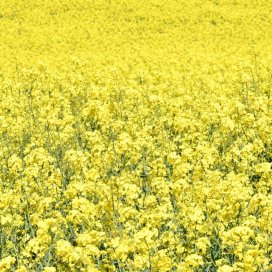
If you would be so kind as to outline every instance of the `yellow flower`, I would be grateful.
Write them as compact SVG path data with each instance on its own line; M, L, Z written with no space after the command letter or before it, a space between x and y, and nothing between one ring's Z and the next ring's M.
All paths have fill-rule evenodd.
M228 265L224 265L218 268L218 270L220 272L234 272L235 271L233 267L232 269L232 267Z
M0 260L0 271L6 272L4 271L8 271L7 272L11 269L11 267L16 261L15 257L9 256L6 257Z
M0 39L6 42L0 44L0 187L1 271L39 271L44 264L44 271L169 271L175 269L185 272L210 268L210 255L221 246L222 255L215 265L219 271L239 271L270 270L269 263L272 204L271 191L272 126L271 95L272 56L270 39L272 35L270 1L247 0L241 1L193 1L84 0L1 0L0 5Z
M192 267L191 266L195 268L196 268L204 263L203 262L203 261L202 257L196 254L192 254L188 255L185 259L185 263L188 267Z
M54 267L45 267L43 271L44 272L56 272L56 268Z
M209 247L210 243L209 239L206 237L202 237L198 239L197 240L196 245L199 250L204 253L207 249Z
M14 271L19 272L27 272L28 271L26 267L24 266L19 266L19 268Z

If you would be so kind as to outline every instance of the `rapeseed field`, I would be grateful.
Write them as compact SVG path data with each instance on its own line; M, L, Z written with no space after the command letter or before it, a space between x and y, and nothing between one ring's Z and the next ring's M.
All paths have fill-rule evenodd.
M222 272L267 272L272 271L272 78L272 1L260 0L9 0L0 0L0 272L67 272L72 271L165 272L169 271Z

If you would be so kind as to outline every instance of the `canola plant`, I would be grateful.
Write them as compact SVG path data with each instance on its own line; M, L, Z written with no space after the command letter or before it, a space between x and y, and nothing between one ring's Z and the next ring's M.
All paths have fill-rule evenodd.
M103 271L134 272L200 271L213 272L272 272L272 107L271 103L272 73L272 1L260 0L58 0L0 0L0 257L0 271L35 272Z

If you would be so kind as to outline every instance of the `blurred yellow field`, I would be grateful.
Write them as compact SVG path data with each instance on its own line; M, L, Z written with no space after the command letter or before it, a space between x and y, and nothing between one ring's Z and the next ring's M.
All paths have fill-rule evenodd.
M272 107L271 103L272 71L272 2L259 0L151 0L147 1L139 0L0 0L0 271L35 272L103 271L134 272L201 271L212 272L272 272Z

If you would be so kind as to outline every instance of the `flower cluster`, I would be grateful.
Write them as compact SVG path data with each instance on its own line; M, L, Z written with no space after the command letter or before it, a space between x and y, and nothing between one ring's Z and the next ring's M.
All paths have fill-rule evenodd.
M161 272L176 271L263 272L272 270L272 103L271 7L269 1L245 0L238 1L160 0L145 1L139 0L44 0L1 0L0 6L0 56L0 272L106 271Z

